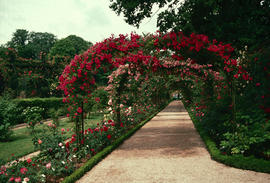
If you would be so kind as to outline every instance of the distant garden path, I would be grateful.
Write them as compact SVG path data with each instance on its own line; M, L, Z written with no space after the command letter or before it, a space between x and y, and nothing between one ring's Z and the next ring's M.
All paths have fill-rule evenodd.
M129 139L125 141L122 145L108 156L76 183L128 183L176 183L185 182L189 183L194 182L206 183L213 182L231 182L236 183L259 182L263 183L270 182L270 174L260 173L232 168L216 162L211 159L200 137L196 131L188 114L184 108L182 103L178 101L174 101L138 131Z

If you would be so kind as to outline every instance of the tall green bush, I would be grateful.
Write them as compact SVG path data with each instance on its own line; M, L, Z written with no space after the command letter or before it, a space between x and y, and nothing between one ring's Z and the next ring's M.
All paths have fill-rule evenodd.
M0 139L1 141L8 140L11 134L10 127L16 123L17 119L21 119L20 110L20 109L13 101L8 98L4 97L0 97Z

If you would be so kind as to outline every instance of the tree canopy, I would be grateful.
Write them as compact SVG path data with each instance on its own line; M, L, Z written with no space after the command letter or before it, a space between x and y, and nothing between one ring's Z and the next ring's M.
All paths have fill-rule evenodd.
M30 32L29 37L29 43L27 43L33 47L34 47L35 53L35 58L38 58L40 56L40 52L48 54L50 50L56 41L56 36L50 33L44 32Z
M7 44L8 47L13 48L17 51L19 56L23 58L41 59L39 58L43 56L40 54L46 55L54 44L56 40L56 36L50 33L44 32L30 32L26 30L22 29L17 29L13 34L12 39Z
M225 42L229 42L239 48L241 47L254 45L261 41L269 40L270 24L269 18L270 16L270 1L262 0L257 1L249 0L188 0L183 1L177 0L136 0L132 1L122 0L111 0L111 4L110 6L118 15L123 13L126 22L130 24L138 27L143 19L153 16L153 8L156 4L160 9L158 14L157 27L163 32L172 31L182 31L186 34L196 33L208 35L210 38Z
M21 29L17 29L13 34L11 41L10 40L7 44L9 47L16 48L23 46L25 46L27 44L28 36L29 32L27 30Z
M56 56L67 57L65 56L72 58L77 54L79 54L88 49L92 44L93 43L85 41L83 38L73 35L71 35L67 37L66 38L58 40L55 44L50 51L49 56L51 57Z

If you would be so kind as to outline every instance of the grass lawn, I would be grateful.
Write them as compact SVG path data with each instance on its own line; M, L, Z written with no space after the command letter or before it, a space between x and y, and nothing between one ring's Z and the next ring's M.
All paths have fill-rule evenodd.
M5 142L0 142L0 160L2 160L6 162L10 160L12 156L17 157L21 157L35 151L34 146L32 142L32 138L30 134L30 130L25 127L24 128L13 130L13 135L12 133L11 141ZM101 114L97 114L91 118L85 120L85 128L88 128L97 123L102 119L103 115ZM60 120L59 125L59 131L63 128L65 129L70 128L68 129L73 129L74 124L71 122L66 118ZM42 124L37 126L37 130L40 129L40 130L47 124ZM72 133L74 132L70 132L70 136Z

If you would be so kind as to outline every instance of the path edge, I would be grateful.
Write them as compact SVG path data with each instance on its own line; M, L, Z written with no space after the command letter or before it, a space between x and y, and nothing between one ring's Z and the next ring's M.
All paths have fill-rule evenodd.
M110 145L105 148L100 152L95 155L88 160L83 166L76 170L70 175L66 177L65 178L61 183L73 183L78 180L94 167L96 165L101 161L115 149L118 147L126 140L130 137L138 130L142 127L160 112L173 100L170 100L167 104L163 106L157 111L148 117L143 121L136 125L135 127L128 131L128 132L117 139Z
M220 150L218 149L216 144L207 133L203 128L201 124L197 121L195 117L189 109L189 108L185 106L186 110L187 110L192 121L196 129L204 143L212 159L218 162L226 165L232 167L245 170L249 170L257 172L266 173L270 173L270 161L265 160L256 158L253 156L246 157L242 155L234 155L230 156L222 154Z

